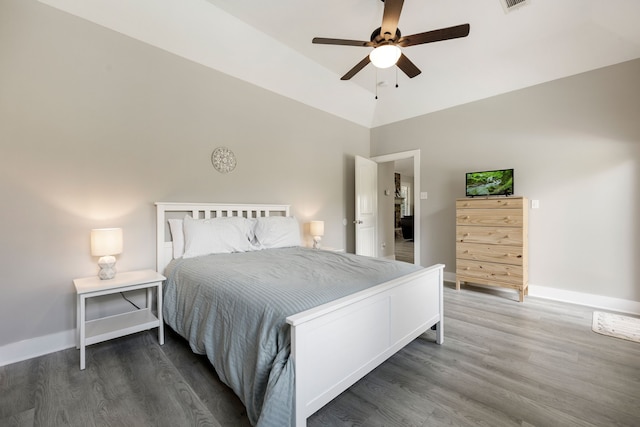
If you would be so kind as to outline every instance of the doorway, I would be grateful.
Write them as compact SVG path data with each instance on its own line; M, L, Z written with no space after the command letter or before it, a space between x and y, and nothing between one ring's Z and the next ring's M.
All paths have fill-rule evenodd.
M398 160L394 161L394 213L393 217L394 235L394 255L396 260L402 261L410 263L414 263L414 205L413 197L414 191L414 175L413 158Z
M409 262L420 265L420 150L413 150L409 151L396 153L373 157L370 159L378 163L394 162L394 169L402 167L408 177L411 170L413 177L413 187L409 189L407 197L413 202L409 204L409 209L408 213L411 213L413 226L413 238L411 242L403 237L399 243L397 238L394 250L397 260L400 252L410 252L405 257L409 261L411 251L413 252L413 260ZM395 231L394 222L387 224L379 224L380 227L394 228L394 235ZM401 171L400 185L402 188L402 173Z

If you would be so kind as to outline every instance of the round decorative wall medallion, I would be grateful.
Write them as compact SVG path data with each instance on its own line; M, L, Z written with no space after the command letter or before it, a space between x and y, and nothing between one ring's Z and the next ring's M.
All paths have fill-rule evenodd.
M233 152L229 149L225 147L217 147L213 152L211 156L211 161L214 167L218 172L223 173L228 173L234 170L237 163L236 158Z

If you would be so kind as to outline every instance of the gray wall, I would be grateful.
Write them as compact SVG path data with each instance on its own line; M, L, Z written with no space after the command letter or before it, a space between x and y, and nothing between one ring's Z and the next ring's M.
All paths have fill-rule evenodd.
M455 273L455 199L464 196L464 173L469 171L515 167L515 193L540 201L540 209L530 211L530 284L636 301L640 301L640 142L640 60L636 60L389 125L373 129L371 139L371 156L421 148L421 190L428 192L428 199L422 201L422 232L421 263L426 266L438 262L445 263L447 272Z
M353 156L369 156L369 130L248 84L30 0L4 0L0 4L0 197L2 201L0 263L0 346L75 328L75 293L71 279L97 274L96 259L89 254L90 228L119 226L124 228L124 253L117 258L119 271L155 267L155 201L291 203L294 214L304 223L316 218L326 221L325 245L353 250ZM225 175L216 172L209 161L212 150L225 145L234 151L239 161L235 171Z

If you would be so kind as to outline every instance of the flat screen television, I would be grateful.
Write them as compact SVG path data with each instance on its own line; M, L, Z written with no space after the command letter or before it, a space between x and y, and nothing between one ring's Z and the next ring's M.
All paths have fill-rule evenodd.
M466 197L487 196L509 196L514 194L514 169L503 169L501 170L475 172L470 172L466 173Z

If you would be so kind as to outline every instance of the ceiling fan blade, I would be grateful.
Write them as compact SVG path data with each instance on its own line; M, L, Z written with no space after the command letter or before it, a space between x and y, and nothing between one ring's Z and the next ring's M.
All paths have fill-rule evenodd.
M403 5L403 0L384 0L384 10L381 28L381 36L385 39L391 38L395 37L398 24ZM384 36L388 34L387 38Z
M312 39L312 43L317 44L339 45L350 46L357 46L366 47L373 46L373 43L369 41L365 41L351 40L342 39L324 38L317 37Z
M368 55L366 57L350 70L340 79L343 80L348 80L350 79L367 65L370 63L370 59Z
M446 40L465 37L470 33L470 24L464 24L462 25L454 26L440 29L417 34L402 37L398 40L397 44L402 47L406 47L416 45Z
M403 54L402 53L396 64L409 78L415 77L421 73L421 70Z

